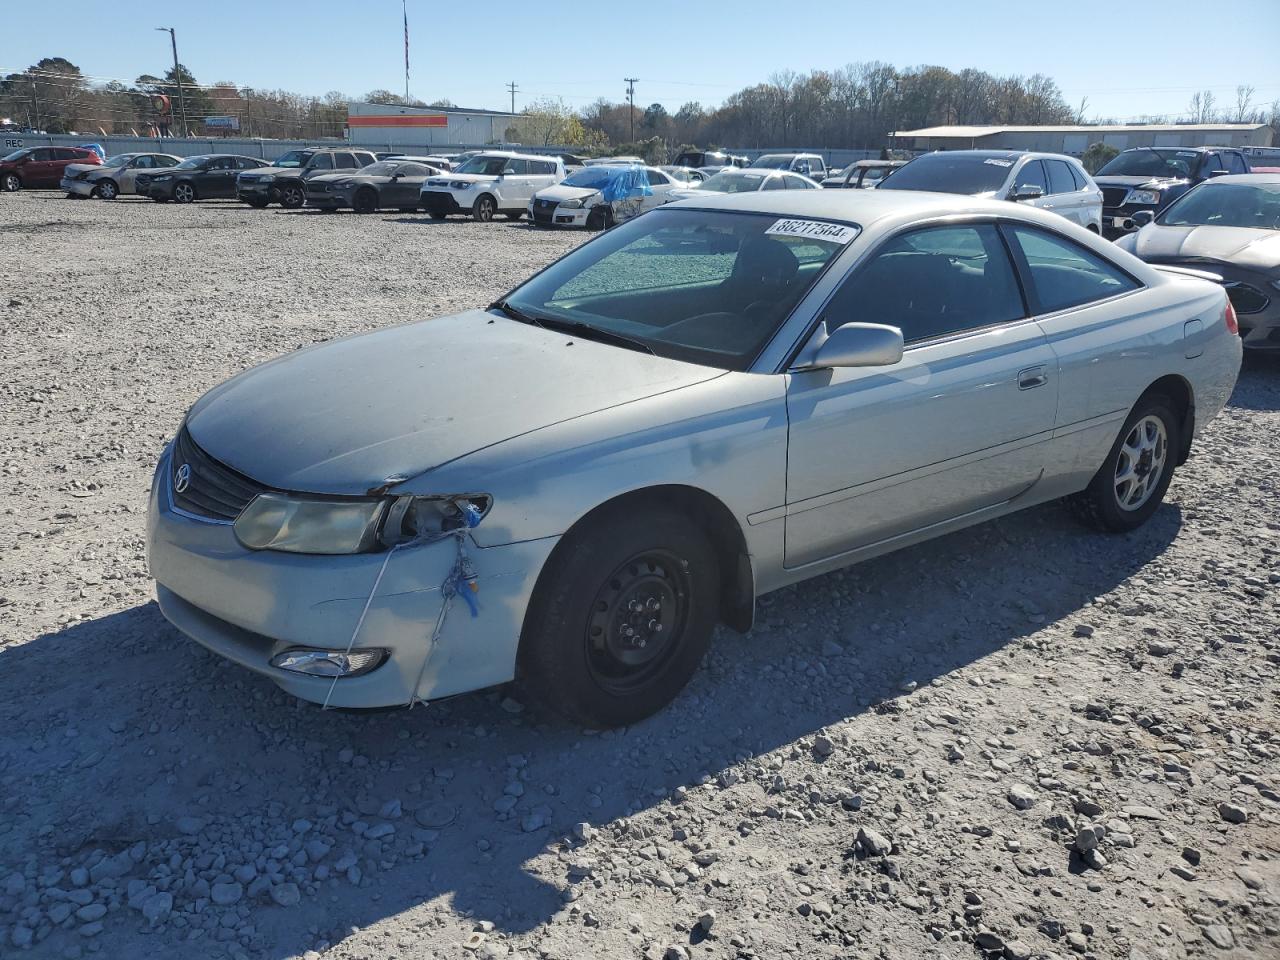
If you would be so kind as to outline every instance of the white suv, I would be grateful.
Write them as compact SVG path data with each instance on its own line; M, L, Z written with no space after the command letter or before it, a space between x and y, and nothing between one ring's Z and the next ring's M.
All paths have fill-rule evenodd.
M420 204L433 218L442 219L450 214L469 213L477 221L488 222L500 211L513 221L523 216L534 194L539 190L561 182L567 173L560 158L503 151L486 151L468 159L450 173L426 180L421 188Z

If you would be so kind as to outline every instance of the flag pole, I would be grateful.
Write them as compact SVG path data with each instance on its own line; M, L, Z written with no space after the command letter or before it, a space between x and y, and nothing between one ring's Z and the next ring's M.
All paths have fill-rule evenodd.
M405 65L405 96L406 102L409 98L410 67L409 54L409 29L407 17L407 0L402 0L402 6L404 26L404 43Z

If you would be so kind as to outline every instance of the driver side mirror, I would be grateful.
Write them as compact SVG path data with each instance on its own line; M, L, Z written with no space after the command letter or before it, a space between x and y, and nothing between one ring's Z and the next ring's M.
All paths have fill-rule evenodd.
M1044 193L1043 189L1036 185L1023 185L1015 187L1010 199L1014 201L1034 200L1042 197Z
M900 328L882 324L851 322L840 326L830 333L818 348L811 363L806 366L810 369L829 368L887 366L901 362L904 350L904 337Z
M1134 225L1140 228L1150 224L1155 219L1155 213L1150 210L1142 210L1135 213L1131 218Z

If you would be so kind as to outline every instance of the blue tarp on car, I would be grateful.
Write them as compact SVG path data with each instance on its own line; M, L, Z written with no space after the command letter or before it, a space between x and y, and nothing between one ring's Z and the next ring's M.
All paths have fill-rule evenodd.
M601 164L587 167L572 174L563 181L564 186L579 187L598 190L606 201L613 202L653 195L644 167L637 164Z

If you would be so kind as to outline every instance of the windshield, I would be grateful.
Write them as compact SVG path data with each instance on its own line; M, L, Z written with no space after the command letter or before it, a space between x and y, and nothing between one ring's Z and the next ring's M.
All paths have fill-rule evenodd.
M128 163L137 154L130 154L126 153L108 157L102 164L109 167L122 166Z
M922 155L897 170L878 189L889 189L932 191L966 195L974 195L997 191L1004 185L1016 158L997 157L942 152Z
M1197 157L1196 151L1169 149L1144 148L1122 152L1101 168L1095 176L1115 175L1120 176L1178 177L1186 177L1190 176Z
M194 156L186 159L176 166L175 169L195 169L200 167L209 161L210 157L206 156Z
M292 151L272 162L273 166L285 168L295 168L305 166L313 155L313 151Z
M20 149L9 154L0 159L0 162L14 162L28 155L31 151L28 149Z
M767 175L763 173L749 173L738 171L724 171L711 176L696 186L696 188L727 193L750 192L760 190L767 179Z
M353 175L366 176L392 176L404 161L394 161L386 160L377 162L365 166L357 171L345 171L349 176Z
M1280 230L1280 184L1206 183L1190 191L1176 201L1158 218L1158 222L1167 226L1221 226Z
M859 233L856 226L819 221L780 219L775 215L666 209L660 208L613 229L573 251L515 291L504 302L509 309L546 326L569 328L583 337L617 341L661 356L732 370L746 370L836 254ZM824 232L823 240L809 234Z
M507 157L477 156L469 159L452 172L466 174L475 174L489 176L500 176L510 161Z
M600 189L610 184L611 181L620 177L619 170L631 170L629 166L624 165L602 166L598 165L583 168L566 177L560 184L564 186L591 189Z
M792 155L762 155L750 164L750 168L761 168L785 170L789 170L793 159Z

